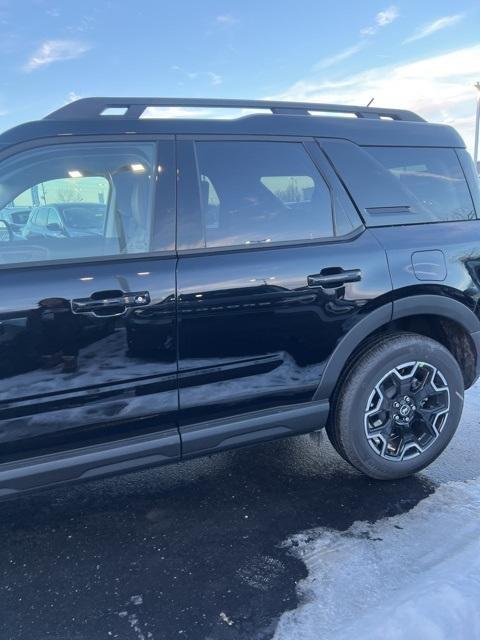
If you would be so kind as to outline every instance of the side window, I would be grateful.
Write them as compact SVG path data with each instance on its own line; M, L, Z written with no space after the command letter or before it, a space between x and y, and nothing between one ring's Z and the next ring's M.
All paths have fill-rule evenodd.
M467 220L476 217L467 183L454 149L383 147L369 147L369 151L398 181L415 203L418 213L422 213L431 220L439 221Z
M309 176L266 176L261 178L262 184L286 205L303 202L311 202L315 188L314 180Z
M0 263L11 263L143 253L150 251L153 220L154 191L156 179L156 148L154 143L121 142L117 143L86 143L55 145L21 153L4 161L0 166L0 209L13 202L15 206L33 207L30 222L35 222L35 230L28 225L9 242L0 244ZM53 223L60 224L67 232L56 237L46 232L42 235L42 228Z
M196 143L205 243L205 247L216 247L242 245L256 245L269 242L307 240L333 236L331 192L302 144L295 142L233 141L201 142Z
M48 208L44 207L43 207L38 210L36 218L36 224L39 226L46 226L47 222Z
M52 207L49 207L48 212L47 222L47 226L50 225L57 225L61 227L62 226L62 222L57 210Z
M367 226L387 226L475 219L476 215L471 195L455 149L423 147L391 147L360 146L345 140L332 140L322 139L321 144L357 205Z

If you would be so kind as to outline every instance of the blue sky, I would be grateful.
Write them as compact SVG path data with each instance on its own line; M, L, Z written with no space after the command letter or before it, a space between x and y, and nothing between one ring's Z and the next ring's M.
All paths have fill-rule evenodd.
M0 0L0 130L42 116L77 96L108 95L149 95L153 96L278 98L319 100L366 104L373 96L377 105L412 108L431 120L457 125L468 145L472 145L475 102L474 80L480 80L480 2L471 0L454 2L443 0L385 2L344 0L339 2L317 0L228 2L215 0L185 1L145 0L138 2L27 0Z

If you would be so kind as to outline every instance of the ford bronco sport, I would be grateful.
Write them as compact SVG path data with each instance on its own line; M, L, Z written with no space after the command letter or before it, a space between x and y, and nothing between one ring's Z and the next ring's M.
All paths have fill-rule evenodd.
M324 427L337 452L363 473L378 479L396 479L416 472L432 462L449 443L461 418L464 393L479 375L480 321L480 198L478 178L461 137L450 127L428 123L409 111L351 106L256 101L117 98L90 98L70 103L42 120L21 125L0 135L0 211L16 208L29 212L22 229L12 229L7 216L0 215L0 496L54 484L143 468ZM177 118L171 107L185 108L188 116L200 107L200 117ZM242 109L241 117L224 118L225 111ZM204 117L219 110L222 118Z

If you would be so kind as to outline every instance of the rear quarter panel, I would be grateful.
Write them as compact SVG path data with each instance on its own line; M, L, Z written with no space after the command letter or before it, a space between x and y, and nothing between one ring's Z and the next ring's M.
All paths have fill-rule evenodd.
M386 250L393 286L392 295L394 299L420 294L438 294L452 297L464 303L479 317L480 265L480 220L386 227L370 229ZM412 257L416 252L440 251L445 261L445 272L434 268L430 278L427 269L420 273L419 268L415 269Z

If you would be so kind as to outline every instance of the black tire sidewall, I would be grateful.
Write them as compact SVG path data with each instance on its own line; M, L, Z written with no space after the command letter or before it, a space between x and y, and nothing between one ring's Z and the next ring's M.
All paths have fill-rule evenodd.
M410 475L426 467L441 454L454 435L462 414L464 389L463 378L458 364L449 351L434 340L415 335L399 334L388 339L372 348L354 367L346 379L339 397L335 429L337 439L349 462L358 469L371 477L379 479L395 479ZM438 438L422 453L409 460L387 460L374 451L367 439L364 427L364 415L370 395L382 377L395 367L410 361L421 361L436 367L446 379L450 393L450 410L446 421Z

